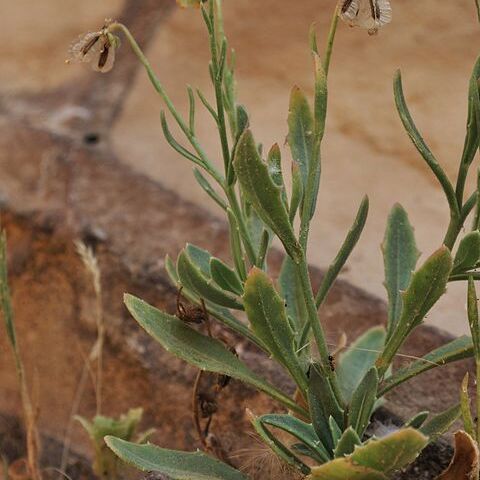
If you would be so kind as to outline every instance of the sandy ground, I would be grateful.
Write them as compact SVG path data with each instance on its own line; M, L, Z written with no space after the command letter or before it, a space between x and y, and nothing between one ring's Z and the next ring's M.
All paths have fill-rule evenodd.
M373 293L385 298L380 247L388 213L395 201L404 204L415 227L419 249L427 255L441 244L448 219L447 205L435 181L404 133L393 104L392 79L396 68L402 68L407 99L420 129L450 177L455 175L462 147L465 128L467 87L471 69L479 50L480 28L476 21L473 0L442 2L434 0L393 0L394 21L376 37L370 37L363 31L340 25L331 71L328 127L323 148L323 174L318 213L311 233L310 258L315 265L324 266L330 262L350 225L363 195L367 193L371 201L371 212L362 240L342 276ZM240 101L248 107L257 139L267 145L277 142L283 144L287 132L286 123L289 91L295 83L312 93L312 68L307 46L308 27L315 20L320 39L325 38L335 1L309 0L288 1L226 0L225 7L227 31L237 52ZM78 72L64 66L65 50L77 33L94 28L119 10L120 0L74 2L61 0L5 2L2 8L11 20L0 33L0 80L5 88L13 91L53 87ZM159 121L161 104L142 73L138 78L116 123L111 141L121 160L193 201L217 211L192 178L190 165L171 151L162 137ZM204 29L198 12L177 10L154 39L148 55L175 102L183 112L186 108L185 84L201 88L211 99L206 65L207 57ZM456 333L466 331L464 285L454 285L428 321ZM207 151L217 159L218 145L214 129L207 115L199 112L197 128ZM284 148L285 170L289 169L290 153Z

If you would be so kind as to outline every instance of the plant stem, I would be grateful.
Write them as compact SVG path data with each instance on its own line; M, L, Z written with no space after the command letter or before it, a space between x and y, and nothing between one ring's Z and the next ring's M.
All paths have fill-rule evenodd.
M325 54L323 62L323 66L326 76L328 77L329 70L333 48L336 33L339 19L339 9L338 5L335 9L334 14L332 19L329 33L327 43Z
M202 161L202 165L207 172L222 186L224 185L224 180L222 176L208 158L205 152L181 116L176 109L174 105L160 81L154 72L148 60L133 36L125 25L118 23L113 23L109 25L109 32L117 31L121 31L126 37L132 49L144 67L152 84L164 101L168 109L187 138L199 156Z
M323 372L327 375L337 400L341 406L343 404L335 372L329 366L329 358L330 354L324 333L318 317L313 290L311 284L308 267L304 254L301 260L296 266L301 285L308 316L308 321L312 330L320 357Z

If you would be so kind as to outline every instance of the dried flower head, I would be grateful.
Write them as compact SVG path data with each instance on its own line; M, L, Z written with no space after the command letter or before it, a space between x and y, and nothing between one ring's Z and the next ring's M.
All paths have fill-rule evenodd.
M120 44L120 39L109 31L109 25L113 22L107 19L102 29L96 32L90 32L79 37L79 39L72 44L69 51L69 57L66 63L91 63L93 70L105 73L111 70L113 66L115 58L115 52Z
M381 27L391 22L392 18L392 9L389 0L341 0L339 4L339 16L351 26L357 26L368 30L369 35L375 35Z

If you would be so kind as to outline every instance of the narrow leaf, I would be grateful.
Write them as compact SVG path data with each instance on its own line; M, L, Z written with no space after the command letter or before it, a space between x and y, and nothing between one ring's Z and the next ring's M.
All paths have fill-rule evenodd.
M243 294L243 287L241 282L238 276L235 271L231 269L225 264L217 258L212 257L210 261L210 269L212 278L222 289L234 293L232 294L241 295Z
M430 150L421 136L411 116L406 103L403 91L401 73L397 70L394 81L394 92L395 100L398 112L405 129L416 148L432 171L438 180L443 189L449 204L451 212L458 213L458 205L454 189L448 177Z
M348 427L343 433L337 444L334 454L335 458L340 458L350 454L353 452L356 446L361 445L361 441L358 435L352 427Z
M266 414L258 418L264 424L278 428L290 434L307 446L313 451L325 462L330 459L327 451L319 439L312 425L304 422L290 415L280 414Z
M475 428L471 410L470 398L468 390L469 382L469 376L468 371L465 375L461 385L460 398L461 416L462 416L465 432L475 439L476 437Z
M245 364L219 341L210 337L204 336L175 317L167 314L151 306L145 302L131 295L125 295L125 303L128 309L137 322L157 341L169 352L198 368L215 373L225 374L251 385L275 398L293 410L299 412L304 412L294 401L247 368Z
M242 135L238 143L235 153L234 164L237 175L243 191L251 204L262 219L276 234L283 244L287 252L297 263L301 259L302 252L289 221L288 214L281 198L281 189L274 183L269 174L268 168L262 161L251 132L247 129Z
M474 356L477 361L480 361L480 330L479 323L478 300L474 281L472 277L469 277L468 284L467 310L469 325L472 337L473 345L473 350Z
M391 335L381 356L377 361L377 366L379 371L380 377L384 374L397 351L411 332L419 325L421 324L426 315L433 306L446 291L446 287L452 267L452 259L450 251L447 247L443 246L432 254L414 274L408 288L403 295L403 306L402 313L395 330Z
M448 430L453 424L461 415L461 410L460 405L457 405L435 416L420 428L419 431L425 435L430 438L430 443L434 441L440 436L447 432Z
M284 301L277 293L271 280L264 272L257 268L253 268L250 273L245 284L245 292L243 298L246 313L253 331L268 347L273 357L288 369L301 389L306 390L306 376L299 363L294 349L294 334L288 321L285 308Z
M373 327L360 336L357 340L350 345L345 352L341 353L338 357L336 370L339 384L344 400L348 403L350 403L353 393L357 388L359 384L366 374L375 363L384 345L386 334L384 327Z
M150 471L159 472L169 476L176 480L247 480L247 477L239 471L220 461L204 454L200 452L191 453L164 449L150 444L140 445L122 440L111 436L106 436L105 441L109 448L121 459L126 463L132 465L140 470L150 472Z
M409 420L404 424L404 428L408 428L409 427L413 428L418 429L422 426L428 417L430 412L426 411L422 411L415 415Z
M344 425L344 412L338 403L327 377L323 373L320 366L312 364L310 372L308 395L308 402L313 426L318 436L327 447L329 451L333 451L334 445L329 423L331 415L342 429Z
M194 176L198 183L201 187L222 209L226 211L227 207L226 203L214 189L208 181L202 174L198 168L194 168Z
M282 170L281 157L281 152L278 144L274 144L270 150L267 157L267 164L269 173L273 181L281 190L281 196L282 200L285 205L287 204L287 200L284 181Z
M408 215L401 205L396 204L393 208L388 219L384 240L382 246L384 260L385 276L385 285L388 296L388 335L390 335L394 330L402 312L402 301L401 292L407 289L419 256L415 241L413 229L409 222Z
M390 377L385 380L381 387L379 395L383 395L393 388L406 381L428 370L438 367L460 360L471 357L473 353L473 346L471 338L467 336L462 336L434 350L423 357L413 362L407 366L399 369Z
M285 300L288 316L292 319L295 326L295 335L297 336L301 331L307 319L307 315L303 292L300 283L295 265L290 257L285 256L278 281L282 295ZM304 350L308 352L308 348Z
M356 389L352 396L349 413L349 423L355 430L359 436L361 438L369 422L375 403L377 396L378 380L378 373L376 368L372 367L367 373Z
M480 258L480 231L474 231L467 234L461 241L454 259L452 274L457 274L465 272L475 267Z
M285 461L287 464L292 466L299 470L304 474L310 473L310 468L301 460L265 427L265 426L259 417L252 417L252 424L255 430L276 455Z
M177 260L177 272L182 285L192 291L198 294L200 297L222 306L235 309L243 309L242 305L236 298L213 283L209 278L205 277L199 267L192 260L185 249L180 254Z
M295 217L303 199L304 191L304 187L301 176L301 171L299 166L297 162L292 162L291 170L292 174L292 189L290 205L289 210L289 221L293 224Z
M354 248L359 240L367 219L369 207L369 201L368 197L364 197L357 213L355 220L344 241L337 255L327 271L323 280L316 298L316 303L318 308L322 304L341 270L345 264Z
M309 163L312 156L312 151L314 128L314 118L310 106L306 97L299 87L295 86L292 90L290 98L290 102L288 120L288 142L294 162L299 166L303 185L306 185L309 172Z

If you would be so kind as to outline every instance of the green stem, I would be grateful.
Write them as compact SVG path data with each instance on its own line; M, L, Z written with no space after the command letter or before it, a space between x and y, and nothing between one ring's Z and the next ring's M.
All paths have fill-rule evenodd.
M225 188L225 192L230 204L233 213L237 221L241 238L247 255L248 259L253 267L256 263L256 255L251 240L250 235L247 228L244 217L242 212L233 186L228 186Z
M336 6L334 13L331 23L327 43L323 65L324 70L327 77L328 77L329 70L333 48L336 33L339 19L339 14L338 16L339 10Z
M335 371L330 368L329 358L330 354L323 330L318 318L317 310L313 291L308 270L308 266L304 254L301 260L296 266L301 285L305 303L307 309L308 321L312 330L320 357L323 372L327 375L337 400L341 406L343 403L337 380Z
M181 116L176 109L174 105L160 81L154 72L148 60L133 36L125 25L118 23L112 23L109 27L110 32L118 30L122 32L126 37L132 49L144 67L152 84L164 101L167 107L181 129L197 153L202 161L202 165L209 174L223 187L225 182L222 176L211 162L195 136L194 136Z

